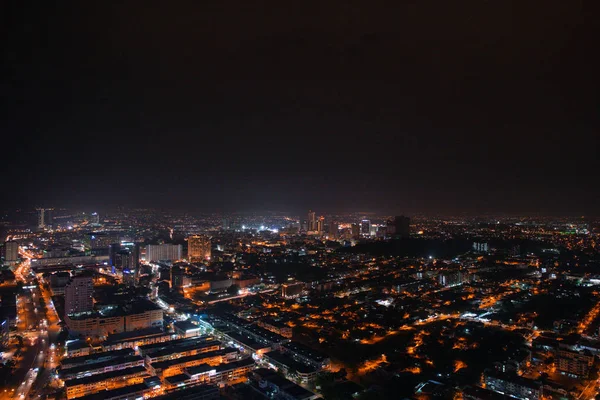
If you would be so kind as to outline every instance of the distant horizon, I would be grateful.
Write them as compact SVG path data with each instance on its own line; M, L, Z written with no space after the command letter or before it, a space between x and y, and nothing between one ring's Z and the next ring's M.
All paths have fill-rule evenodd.
M277 214L296 217L301 217L312 210L318 215L358 215L381 217L398 216L403 215L416 218L453 217L469 217L473 218L482 217L492 218L496 217L517 218L600 218L596 215L579 213L553 212L546 213L541 211L531 212L524 212L482 211L483 212L469 211L443 212L428 212L424 211L416 212L398 212L374 210L343 210L321 209L315 207L302 210L263 209L245 210L220 210L171 208L167 207L141 207L137 206L115 207L104 209L84 206L78 207L48 206L38 207L9 207L0 210L3 214L11 212L36 213L36 208L47 208L58 210L86 213L98 212L101 216L105 214L112 215L122 211L142 211L146 210L155 212L200 215L249 215L253 214L260 215Z

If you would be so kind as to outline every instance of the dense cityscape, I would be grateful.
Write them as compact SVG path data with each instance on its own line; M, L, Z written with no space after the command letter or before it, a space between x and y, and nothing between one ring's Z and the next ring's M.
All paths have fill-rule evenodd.
M122 209L106 214L51 208L3 212L1 224L3 234L1 283L2 369L0 378L5 399L31 398L105 400L149 398L164 399L385 399L389 398L540 399L593 399L600 391L598 372L600 348L600 259L597 246L600 224L585 217L567 218L500 216L467 217L387 216L370 213L324 214L311 210L300 216L277 212L196 215L145 209Z
M27 2L3 1L0 55L0 118L2 177L0 201L0 400L600 400L600 97L598 24L587 1L523 0L267 1L227 0Z

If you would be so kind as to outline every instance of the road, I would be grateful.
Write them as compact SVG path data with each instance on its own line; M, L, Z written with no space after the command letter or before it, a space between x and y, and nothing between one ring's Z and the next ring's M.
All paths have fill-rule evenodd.
M25 259L15 271L15 275L26 287L18 299L17 309L18 315L17 334L22 336L24 344L22 355L17 362L14 378L15 390L0 393L0 400L9 399L24 399L29 395L34 396L39 392L50 382L53 369L58 365L58 359L55 348L50 343L55 343L60 329L58 317L53 307L49 292L40 287L37 278L30 270L30 253L21 250L21 256ZM44 298L45 308L39 301Z

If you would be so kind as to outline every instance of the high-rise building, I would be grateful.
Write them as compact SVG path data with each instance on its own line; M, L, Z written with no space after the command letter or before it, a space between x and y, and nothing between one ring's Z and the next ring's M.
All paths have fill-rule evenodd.
M121 247L119 243L113 243L109 245L109 265L113 271L114 274L114 269L119 266L119 252L121 251Z
M201 261L210 260L211 254L211 241L209 237L205 235L196 235L188 237L188 259L191 261Z
M337 238L338 234L338 224L332 220L332 221L329 222L329 228L328 232L329 236L330 239L334 239Z
M92 224L98 225L99 223L99 216L97 212L93 212L90 216L90 217L89 221L91 225Z
M307 231L315 231L316 229L316 215L314 211L310 210L309 209L308 216L308 221L307 219L308 227Z
M38 228L43 229L45 226L45 209L41 208L39 208L37 209L38 215L38 222L37 224Z
M177 266L172 266L170 273L170 280L171 288L178 289L184 288L189 286L191 282L190 278L187 275L185 269Z
M182 246L173 244L163 244L159 245L148 245L146 248L146 261L176 261L182 259Z
M65 315L70 314L84 312L93 310L93 279L91 273L83 273L83 274L71 276L71 278L65 287Z
M322 215L317 221L316 227L316 231L320 232L318 233L323 233L324 231L325 218Z
M38 220L37 227L41 229L45 228L45 209L41 208L39 208L37 209L38 215Z
M39 229L50 228L52 227L53 223L53 209L49 208L37 208L38 216L37 226Z
M370 234L371 225L371 221L366 219L363 219L361 222L361 233L362 235L369 236Z
M8 241L6 242L5 243L5 261L8 263L13 263L19 260L19 246L17 242L15 241Z
M353 239L359 239L360 237L360 225L356 223L353 223L351 226L351 234Z
M140 268L140 246L136 243L130 248L129 261L130 272L132 272L134 280L132 285L136 286L139 284Z

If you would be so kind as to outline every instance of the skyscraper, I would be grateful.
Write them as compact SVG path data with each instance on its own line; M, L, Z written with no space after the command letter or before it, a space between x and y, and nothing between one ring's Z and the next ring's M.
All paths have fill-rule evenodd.
M316 227L316 231L320 232L318 233L323 233L324 231L325 218L322 215L317 221Z
M362 235L369 236L370 234L371 225L371 221L366 219L363 219L361 222L361 233Z
M129 264L130 270L133 274L133 285L136 286L139 284L140 268L140 246L136 243L131 247L129 256L130 258Z
M359 239L360 237L360 225L356 223L353 223L351 226L351 230L352 238L355 239Z
M71 276L71 278L65 287L65 315L68 314L84 312L93 310L93 282L92 275L88 273L83 273L83 274Z
M316 226L316 215L314 211L310 210L309 209L308 216L308 231L315 231L317 227Z
M334 239L337 238L338 234L338 225L336 222L332 221L330 221L329 224L328 234L330 239Z
M17 242L15 241L8 241L6 242L5 243L5 261L8 263L13 263L19 260L19 251L18 253L19 246Z
M52 216L53 209L49 208L37 208L38 216L38 221L37 225L38 229L51 228L53 224L53 214Z
M43 208L39 208L37 209L38 215L38 221L37 226L40 230L41 229L45 228L45 209Z
M188 237L188 259L191 261L201 261L210 260L211 254L211 242L209 237L204 235L196 235Z
M90 216L89 220L90 224L93 224L98 225L100 220L97 212L93 212Z

